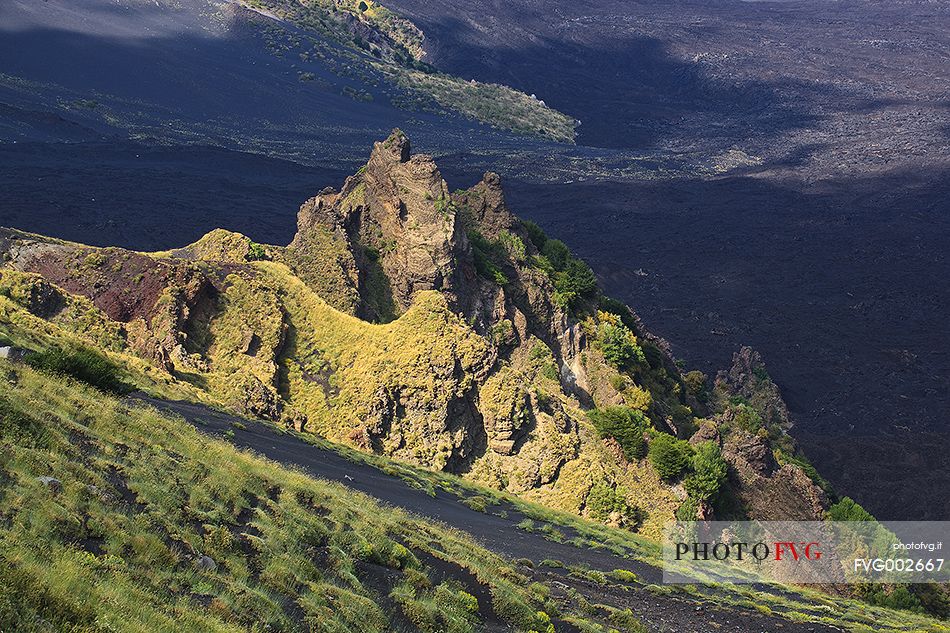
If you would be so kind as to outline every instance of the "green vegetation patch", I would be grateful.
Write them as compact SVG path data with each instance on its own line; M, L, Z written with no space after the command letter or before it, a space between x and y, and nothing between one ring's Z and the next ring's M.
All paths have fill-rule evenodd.
M372 68L412 97L398 100L432 104L499 128L572 144L575 138L577 122L571 117L547 106L540 100L504 85L466 80L440 72L424 61L424 33L413 23L373 0L313 0L306 2L291 0L246 0L248 5L275 15L309 31L318 33L346 47L343 75L361 75ZM288 45L277 40L270 31L264 31L275 54L282 55L291 49ZM372 101L371 93L348 86L343 93L359 101ZM311 55L326 57L323 51L303 51L301 58L308 61ZM302 72L299 76L303 81L312 77L312 73ZM290 41L299 43L301 38L289 35Z
M613 438L619 443L627 460L631 461L639 459L646 455L646 443L644 439L644 433L649 425L649 420L642 411L620 406L614 406L603 409L595 409L588 412L588 416L602 438Z
M662 479L670 481L674 480L681 476L690 464L692 453L692 449L687 441L679 440L667 434L657 433L651 441L649 447L649 458L654 468Z
M469 230L468 236L472 249L476 269L479 275L500 286L508 285L509 280L501 268L505 265L507 254L501 242L493 242L488 240L477 231Z
M526 228L532 241L540 252L532 260L533 265L546 273L554 285L554 300L560 307L575 311L583 302L595 299L599 293L596 276L586 263L574 257L566 245L559 240L546 238L537 225L527 224Z
M123 373L119 366L106 357L90 348L82 346L73 346L66 348L51 348L28 356L27 361L34 368L57 375L70 377L102 390L119 394L127 393L135 389L123 379Z
M622 321L620 316L608 312L598 311L596 321L592 318L588 327L594 336L596 344L600 347L605 359L610 365L619 370L627 370L646 365L646 357L633 331Z
M849 497L845 496L828 510L828 519L835 521L875 521L876 519L859 504Z
M612 486L603 481L594 485L589 492L586 501L587 512L590 517L598 521L634 530L645 517L645 512L628 501L628 491L623 486Z
M443 107L503 129L546 138L561 142L573 143L576 135L576 122L573 118L546 106L536 99L502 84L474 82L442 73L379 65L379 69L402 87L428 96Z
M200 434L193 427L149 408L131 405L77 383L57 380L44 373L3 363L4 373L16 377L1 399L0 500L6 520L0 526L0 629L94 631L281 631L356 632L389 631L410 615L419 617L424 630L476 631L478 601L452 580L433 586L414 551L449 560L474 574L491 592L497 613L524 630L537 623L536 604L525 578L464 535L377 505L373 500L338 485L310 478ZM373 587L394 576L390 594L402 608L400 614L385 611L386 600Z
M684 481L684 486L691 497L697 500L709 500L715 497L726 480L728 466L721 454L719 446L715 442L708 441L698 444L691 459L691 472Z

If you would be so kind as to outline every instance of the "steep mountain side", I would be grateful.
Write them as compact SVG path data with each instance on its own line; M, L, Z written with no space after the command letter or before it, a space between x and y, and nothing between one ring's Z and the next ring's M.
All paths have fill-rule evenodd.
M348 49L351 72L359 74L366 69L377 71L386 80L406 90L412 100L430 100L445 108L504 129L565 142L573 142L577 123L574 119L549 107L537 98L499 84L467 80L441 72L426 62L425 34L417 25L374 0L321 0L310 2L295 0L243 0L240 4L271 18L293 25L307 34L317 33Z
M38 348L86 342L114 354L144 389L203 399L374 452L453 473L563 509L654 534L674 516L751 515L763 517L820 518L830 502L787 435L788 415L759 358L748 349L737 355L735 368L710 385L699 372L682 373L659 340L649 334L628 307L603 296L590 269L562 244L508 212L498 176L490 174L470 190L451 192L430 157L411 154L409 140L399 130L375 146L367 164L337 192L326 188L300 208L297 237L286 247L257 244L243 236L218 229L188 247L155 255L89 247L7 230L0 241L5 266L0 272L0 325L13 340Z
M354 1L320 0L313 2L300 2L296 0L242 0L242 4L271 16L287 19L321 32L343 44L367 51L376 57L401 64L421 63L425 55L423 48L424 33L410 21L395 14L378 2L359 0Z

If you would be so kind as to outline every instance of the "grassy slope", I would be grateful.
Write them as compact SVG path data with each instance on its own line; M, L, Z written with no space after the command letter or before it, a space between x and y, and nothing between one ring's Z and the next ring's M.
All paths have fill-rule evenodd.
M0 376L8 387L0 397L0 630L18 630L54 630L190 631L302 630L345 631L434 630L479 631L478 615L497 614L516 630L546 630L545 618L536 611L557 612L543 587L532 585L514 566L477 545L467 535L377 504L366 496L328 482L317 480L198 433L193 427L148 408L136 407L81 385L0 361ZM835 623L853 631L947 631L946 626L923 617L805 591L765 593L747 587L648 587L653 593L688 594L714 603L738 605L796 620ZM495 493L451 476L419 470L352 450L350 458L368 461L405 478L456 492L470 503L475 495L491 505L507 501L538 522L521 526L558 539L554 525L579 533L582 546L604 546L648 560L656 555L655 545L626 533ZM492 598L472 601L476 588L449 580L437 584L427 579L424 561L429 554L471 571ZM606 631L583 614L562 612L563 619L587 626L584 631ZM200 570L195 559L204 554L216 561L216 570ZM36 477L57 477L63 488L55 492ZM571 572L603 582L604 575L578 568Z
M314 444L325 450L332 450L354 462L371 465L390 475L399 477L434 496L437 489L453 493L465 505L476 510L496 512L511 508L528 518L516 527L523 530L542 534L545 539L558 542L568 541L575 547L606 550L622 557L662 567L662 547L655 541L624 529L612 527L528 500L521 496L498 491L450 474L435 472L325 441L306 434L296 434L300 439ZM776 586L769 588L744 585L674 585L670 586L644 585L648 591L675 596L683 594L714 604L751 609L763 614L780 616L795 622L816 622L835 625L857 633L876 631L920 633L950 633L950 625L927 616L905 611L872 606L861 600L831 595L814 588ZM589 576L590 568L571 568L571 573ZM560 567L560 560L542 561L541 566ZM599 573L611 580L610 570L593 570L595 579ZM638 579L634 584L643 585Z
M0 398L2 526L0 532L0 630L30 630L41 619L61 630L188 631L295 630L334 631L386 631L404 621L423 622L423 630L474 631L477 613L495 612L518 629L543 628L537 605L517 572L464 535L379 505L363 495L289 470L201 435L188 425L143 408L135 408L83 386L2 362L0 371L9 387ZM493 605L474 605L468 592L451 582L432 587L418 556L432 555L469 569L490 589ZM393 585L392 599L382 597L366 587L374 578ZM214 558L218 569L204 572L195 562L201 554ZM51 475L63 483L57 493L36 478Z
M180 423L149 411L131 410L121 403L80 386L17 367L15 381L0 400L2 421L5 525L13 528L4 535L4 586L18 594L42 596L39 602L6 601L7 617L24 617L22 609L45 609L42 618L109 618L80 606L86 602L120 615L124 602L99 601L102 592L117 592L149 607L136 611L152 631L191 622L195 630L215 630L209 617L231 623L266 613L283 622L280 592L260 592L261 572L255 577L244 553L228 550L219 558L229 582L214 581L195 571L183 553L210 552L213 528L234 521L246 507L262 503L283 518L269 518L254 510L257 519L282 525L312 522L295 501L266 494L293 481L298 488L317 486L327 494L327 507L352 509L351 530L394 530L401 544L423 547L402 537L422 534L441 542L447 537L437 528L425 527L399 513L381 513L371 501L327 484L320 484L207 439ZM601 547L655 564L659 555L655 544L628 532L598 524L454 477L350 449L304 433L301 437L424 486L451 490L472 507L509 503L533 521L520 526L556 540L573 533L578 547ZM206 392L175 381L137 358L111 349L122 345L102 313L78 296L50 322L33 316L0 294L0 316L5 334L21 344L40 348L67 341L97 341L112 359L123 363L135 384L158 396L214 402ZM407 322L373 325L336 311L275 264L256 264L280 280L271 279L318 327L319 345L351 371L374 373L378 368L356 362L355 346L399 347L413 331L456 322L454 315L445 315L437 294L406 313ZM685 588L718 602L783 613L795 620L848 623L851 630L942 631L940 623L910 614L874 608L852 600L830 600L818 593L774 595L741 588ZM301 545L286 542L286 530L252 522L254 529L274 543L285 570L311 569L310 556L282 550ZM482 577L493 578L492 569L504 569L499 583L515 573L485 552L477 550ZM65 494L50 498L33 477L51 474L65 482ZM456 547L445 558L468 566L470 541L452 533ZM5 287L12 296L30 287L19 273L1 271ZM116 506L82 490L88 484L133 500ZM190 613L193 601L213 607L211 615ZM84 541L102 550L96 558L75 545ZM168 547L171 534L182 535L188 547ZM178 473L172 496L167 496L167 472ZM550 505L558 506L556 497L530 495ZM112 551L128 561L121 563L107 556ZM142 500L155 511L139 512ZM3 365L0 377L7 381L8 364ZM306 535L294 533L292 540L307 539ZM358 589L351 600L360 605Z
M265 285L278 289L291 322L291 348L285 352L291 403L311 413L325 413L315 420L315 430L331 438L342 438L368 416L366 408L376 390L398 384L413 398L422 393L423 400L443 401L470 388L476 367L487 353L487 343L449 311L443 296L436 291L420 293L409 310L398 319L386 324L372 324L335 310L280 264L261 262L255 266L265 274ZM313 363L328 363L334 374L334 387L338 392L330 410L323 386L303 378L306 371L320 371ZM436 380L429 371L434 361L453 356L459 359L464 376L460 381ZM438 455L419 456L438 465Z
M157 396L173 399L186 399L201 402L215 402L211 395L184 382L176 380L166 372L126 351L126 339L112 321L87 298L68 294L66 307L49 320L37 317L24 309L20 301L32 292L36 281L42 278L38 276L0 268L0 333L20 347L36 350L73 344L90 344L124 368L131 383L137 387Z
M431 357L451 353L471 358L473 366L484 351L484 341L447 309L439 293L422 293L417 303L398 320L384 325L371 324L333 309L279 263L261 262L253 264L257 277L234 279L225 295L224 309L215 322L215 345L209 382L225 381L229 372L256 372L275 359L261 356L252 362L241 352L228 356L239 344L238 328L250 325L265 339L274 339L275 321L267 316L279 313L275 298L302 325L304 350L291 350L295 363L311 363L313 351L343 377L336 380L339 401L319 412L334 420L339 416L358 422L352 411L390 378L404 386L406 375L420 378L415 387L437 398L444 396L428 372ZM124 363L135 382L153 394L195 400L209 395L184 383L172 382L149 365L121 351L122 338L109 321L89 300L70 296L67 307L49 321L35 317L18 307L15 300L33 291L35 276L0 270L0 319L18 343L46 348L52 341L85 340L108 352L111 357ZM455 489L478 505L495 498L505 498L542 525L524 525L524 529L541 529L553 539L559 538L556 525L579 533L581 545L602 544L638 558L655 559L655 548L626 533L573 518L439 474L427 473L374 456L363 456L385 469L396 469L420 481ZM789 612L794 619L818 619L831 622L854 621L853 630L862 630L870 622L886 623L899 630L894 612L878 610L870 617L868 606L842 601L831 611L827 601L816 594L790 601L737 588L717 599L757 608ZM291 388L291 403L302 407L305 394L324 394L324 386L303 379L304 370L292 364L290 374L297 370L296 385ZM45 399L57 391L36 388L32 397L32 410L62 412L61 404L38 398L40 391ZM556 488L528 495L547 504L574 511L570 498L563 505L558 498L564 491ZM586 450L601 449L602 456L588 452L584 457L601 467L611 459L603 450L603 444L587 433ZM918 619L910 630L941 630L924 619ZM579 461L576 468L581 477L588 477L592 466ZM630 487L640 495L650 490L649 481ZM151 432L139 427L140 441ZM175 446L164 441L160 433L157 445ZM340 435L339 418L332 427ZM326 424L322 414L313 421ZM84 410L94 412L95 408L82 404ZM271 305L271 310L259 310L261 305ZM438 340L441 347L433 348L431 341ZM627 470L628 475L639 472L635 467ZM24 403L16 411L30 410ZM570 468L563 479L570 482ZM75 419L75 410L65 417Z
M128 368L134 384L154 395L207 402L238 410L250 384L275 386L291 409L308 416L308 429L335 441L367 447L360 442L378 407L379 394L399 393L402 400L415 403L417 415L398 420L378 449L391 456L440 469L453 453L448 432L429 428L426 415L465 393L486 368L491 354L487 342L447 309L444 298L436 292L420 293L411 309L394 321L383 325L369 323L333 308L284 265L276 262L244 262L249 239L219 230L186 249L188 257L208 253L216 260L242 262L243 269L230 276L206 336L190 336L193 342L205 337L211 346L201 352L206 359L187 371L179 371L177 380L134 357L107 317L83 298L69 298L82 310L62 312L48 321L36 318L2 296L28 295L35 276L0 270L0 323L18 324L13 339L37 349L56 341L81 339L107 350ZM551 420L538 424L514 459L487 452L473 464L468 478L484 484L521 493L528 499L568 512L583 513L591 487L602 483L623 490L628 502L648 511L640 532L657 539L681 501L670 487L662 482L646 459L627 462L606 447L576 403L565 397L557 380L545 377L545 362L552 362L548 356L517 360L514 368L528 388L560 401L580 429L577 441L552 429ZM532 484L534 473L554 470L562 454L568 459L551 483ZM592 381L610 383L609 376L597 379L593 368L608 366L594 361L599 352L590 350L587 366ZM250 334L261 342L253 355L246 354ZM491 398L491 380L480 389L483 405ZM35 340L35 332L49 332L45 340ZM652 393L664 393L665 386L651 387ZM101 332L112 333L104 342ZM161 258L173 253L152 254Z
M444 73L426 72L389 65L376 64L377 68L401 86L414 92L429 96L442 106L472 118L500 128L562 142L573 143L576 136L576 124L573 119L554 109L541 105L539 101L521 92L501 84L467 81Z

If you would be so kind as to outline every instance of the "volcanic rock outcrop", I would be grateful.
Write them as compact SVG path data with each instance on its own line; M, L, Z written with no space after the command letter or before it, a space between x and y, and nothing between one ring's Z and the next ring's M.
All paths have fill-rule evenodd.
M796 449L785 434L790 416L756 353L742 350L731 372L721 374L711 393L700 380L685 381L663 341L650 335L630 309L602 295L592 271L562 244L509 212L498 174L490 173L468 191L451 192L431 157L411 154L409 140L398 130L374 147L367 163L337 191L326 188L300 206L297 235L287 247L257 244L244 236L219 229L184 248L152 254L89 247L8 230L0 233L0 327L15 332L28 328L35 347L92 344L124 364L143 389L208 401L367 450L451 472L573 512L624 517L625 524L656 534L683 503L683 488L660 479L649 461L624 444L639 435L669 433L718 446L729 465L729 482L744 511L763 518L780 516L779 500L795 518L819 516L828 504L824 494L788 456ZM587 418L591 408L609 413L633 429L596 426ZM712 500L705 499L691 506L710 517Z

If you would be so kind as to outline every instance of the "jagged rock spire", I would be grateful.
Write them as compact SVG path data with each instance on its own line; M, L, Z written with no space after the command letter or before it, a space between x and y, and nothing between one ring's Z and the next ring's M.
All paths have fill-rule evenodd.
M404 163L409 161L411 153L411 147L409 139L399 128L395 128L384 141L376 142L372 153L373 157L387 158L392 161Z
M494 172L486 172L480 182L470 189L460 195L460 202L470 210L476 223L481 231L488 237L496 239L500 231L509 230L517 225L517 221L507 208L500 176Z
M376 142L364 169L347 179L340 193L324 192L304 204L299 215L298 234L290 248L315 250L307 227L317 225L332 233L335 240L342 240L341 248L319 260L340 259L340 253L351 254L359 271L359 292L364 304L358 313L372 320L388 320L409 307L415 293L421 290L439 290L446 294L451 306L456 307L465 281L459 273L459 264L472 258L464 250L462 232L456 220L456 209L446 185L432 157L422 154L412 155L410 141L401 130L395 129L385 141Z

